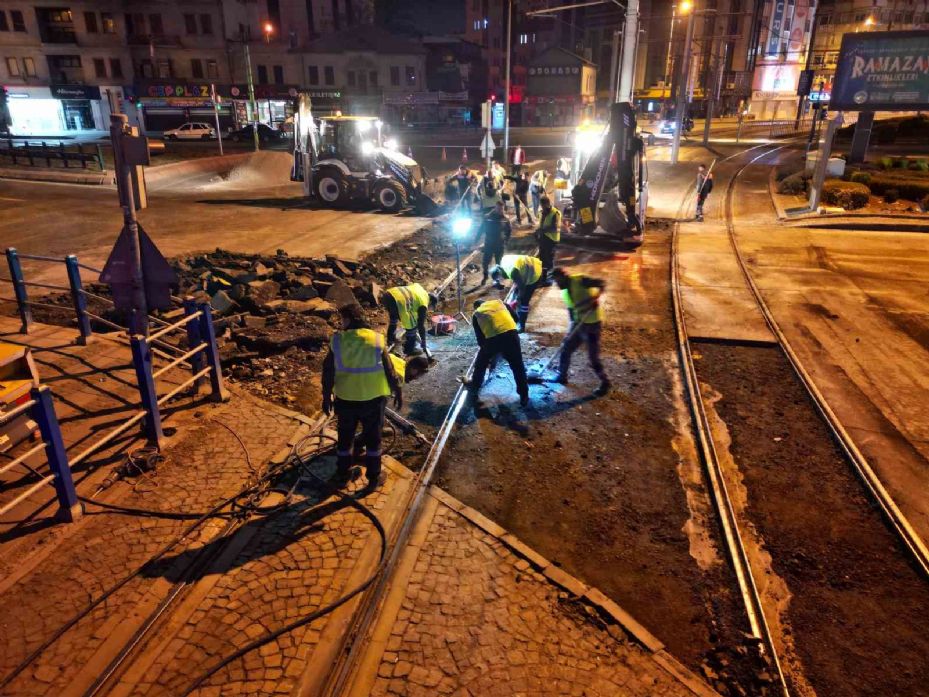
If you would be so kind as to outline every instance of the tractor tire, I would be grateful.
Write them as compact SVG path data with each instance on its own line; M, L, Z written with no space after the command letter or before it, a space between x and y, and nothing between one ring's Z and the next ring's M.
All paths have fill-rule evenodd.
M374 192L374 196L377 203L382 211L396 213L403 209L407 204L406 192L401 184L395 181L385 181L376 186Z
M315 188L318 199L323 203L329 206L336 207L344 207L348 203L350 196L348 184L342 174L336 169L328 168L320 171L314 178Z

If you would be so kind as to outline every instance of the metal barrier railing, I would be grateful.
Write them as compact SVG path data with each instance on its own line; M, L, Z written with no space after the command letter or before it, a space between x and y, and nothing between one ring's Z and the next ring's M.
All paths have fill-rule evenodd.
M50 484L54 486L59 507L58 517L71 522L80 517L81 511L61 433L60 426L55 412L52 393L47 386L41 385L32 389L29 401L18 406L0 415L0 425L27 414L37 423L42 442L31 448L0 468L0 474L21 465L36 473L34 468L25 463L28 458L44 450L49 468L51 474L43 475L39 474L40 479L8 502L0 506L0 515L4 515L41 489Z

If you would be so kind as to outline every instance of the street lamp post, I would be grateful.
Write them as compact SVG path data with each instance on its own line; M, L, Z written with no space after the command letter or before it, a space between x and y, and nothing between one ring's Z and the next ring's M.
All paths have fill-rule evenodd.
M669 33L668 49L667 51L664 77L664 81L666 86L670 83L671 76L672 53L674 29L676 19L677 3L672 4L672 12Z
M683 122L683 113L688 89L690 66L690 62L694 29L695 15L692 4L689 0L684 0L680 7L682 13L688 13L687 31L681 63L681 70L676 99L675 114L675 124L671 154L671 164L677 164L680 146L681 133Z
M509 154L510 103L511 75L512 27L513 0L508 0L507 5L506 40L506 47L504 113L504 130L503 153L503 161L505 165Z
M259 143L259 137L257 125L258 120L257 115L257 105L256 101L250 56L249 43L249 37L246 35L244 42L244 52L246 65L247 87L252 119L253 139L255 152L258 152L260 148Z

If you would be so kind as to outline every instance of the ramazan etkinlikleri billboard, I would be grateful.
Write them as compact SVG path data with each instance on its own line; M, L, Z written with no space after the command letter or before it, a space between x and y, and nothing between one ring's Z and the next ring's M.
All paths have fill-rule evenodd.
M830 108L834 110L861 111L905 111L929 108L929 31L901 31L897 32L873 32L844 34L833 87Z

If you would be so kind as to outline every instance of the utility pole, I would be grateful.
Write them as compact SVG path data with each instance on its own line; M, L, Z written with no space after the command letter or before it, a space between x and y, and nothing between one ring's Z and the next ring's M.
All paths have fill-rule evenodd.
M258 112L256 100L251 66L249 44L249 36L246 32L244 43L244 51L246 67L248 96L251 110L253 133L254 148L255 152L259 152L258 116Z
M639 16L639 0L627 0L620 73L620 80L615 102L623 102L632 103L636 63L636 50L638 42Z
M672 13L669 34L668 48L666 56L664 78L665 85L669 85L671 78L672 54L673 40L675 21L676 19L677 3L672 4Z
M696 12L691 8L688 19L686 38L681 63L681 69L675 109L675 126L670 160L671 164L677 164L680 146L681 133L683 124L683 116L686 100L690 75L690 63ZM682 2L682 12L685 6Z
M617 101L616 97L618 93L618 76L620 49L620 41L621 31L614 31L612 39L611 66L609 89L609 101L612 103Z
M506 164L509 153L510 104L511 75L512 33L512 24L513 0L507 0L506 46L504 113L503 163Z
M707 107L703 138L703 146L708 144L714 109L720 98L721 88L726 62L728 55L728 43L722 41L720 45L722 56L716 55L716 72L713 78L712 85L708 84Z
M812 17L812 24L805 64L805 71L810 71L811 68L818 22L816 14L818 8L815 3L811 5ZM808 95L800 95L798 101L798 108L795 120L794 130L800 129L799 127L805 104L808 99ZM812 86L812 78L809 85Z

